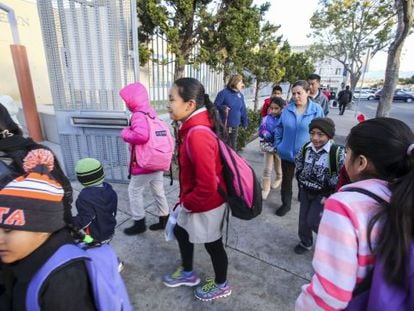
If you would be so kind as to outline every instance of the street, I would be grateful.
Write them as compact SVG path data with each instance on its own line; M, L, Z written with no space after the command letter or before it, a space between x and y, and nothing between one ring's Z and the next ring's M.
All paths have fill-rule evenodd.
M394 102L389 116L398 119L404 122L414 131L414 102L409 103L403 102ZM375 117L376 112L378 104L378 100L361 100L358 106L358 111L359 111L366 115L367 118L371 118ZM355 105L357 105L357 101L355 99ZM349 113L351 112L346 112Z

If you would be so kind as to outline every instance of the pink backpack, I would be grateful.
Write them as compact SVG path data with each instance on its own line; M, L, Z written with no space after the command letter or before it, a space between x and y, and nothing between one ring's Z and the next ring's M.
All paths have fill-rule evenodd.
M217 139L219 147L223 168L223 175L227 190L227 194L219 184L219 191L230 207L232 216L240 219L249 220L259 215L262 210L262 203L261 188L253 169L251 167L246 160L239 155L230 147L224 142L217 137L217 136L208 126L198 125L191 128L187 135L187 141L194 130L203 130L208 132ZM186 151L190 159L192 159L191 153L187 142Z
M164 122L156 117L152 117L147 113L139 111L147 116L150 132L148 141L144 144L134 146L135 152L135 158L138 165L143 168L152 171L164 171L169 170L174 149L174 140L168 127Z

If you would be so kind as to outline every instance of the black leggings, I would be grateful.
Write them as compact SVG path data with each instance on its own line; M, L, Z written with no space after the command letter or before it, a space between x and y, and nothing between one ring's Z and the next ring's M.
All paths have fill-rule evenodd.
M295 171L295 164L292 162L284 160L282 160L281 163L282 171L282 175L281 192L284 193L292 193L294 175Z
M228 258L226 253L222 241L222 237L217 240L209 243L205 243L204 245L211 258L215 274L215 280L216 284L221 284L227 281L227 274ZM174 233L178 242L182 259L182 264L184 271L193 271L193 260L194 244L189 241L189 236L186 230L178 225L176 225L174 229Z

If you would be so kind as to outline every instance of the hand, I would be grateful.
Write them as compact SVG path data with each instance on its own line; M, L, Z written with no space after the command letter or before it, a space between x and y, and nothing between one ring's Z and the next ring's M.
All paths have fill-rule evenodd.
M225 112L229 112L231 109L230 107L226 106L225 106L224 110Z
M324 204L327 198L326 197L322 197L320 203L323 204Z

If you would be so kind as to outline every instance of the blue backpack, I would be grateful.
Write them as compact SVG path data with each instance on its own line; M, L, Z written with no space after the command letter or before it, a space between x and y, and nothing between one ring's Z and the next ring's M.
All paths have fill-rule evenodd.
M128 311L132 310L124 283L118 271L118 260L116 254L108 244L104 244L98 247L86 248L84 244L65 244L58 249L39 270L35 275L31 281L28 288L26 298L26 307L28 311L40 311L39 301L38 297L43 284L51 273L60 267L74 260L84 260L87 270L94 298L95 305L98 311Z
M410 246L408 263L403 287L396 286L387 282L384 277L384 268L381 258L377 258L373 269L361 283L356 288L353 293L353 297L345 311L380 311L384 310L403 311L413 310L414 306L414 292L413 288L414 280L414 245L412 241ZM373 193L365 189L354 187L348 187L343 191L350 191L362 193L372 198L382 205L389 205L386 201Z

